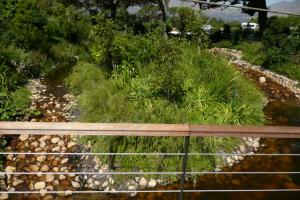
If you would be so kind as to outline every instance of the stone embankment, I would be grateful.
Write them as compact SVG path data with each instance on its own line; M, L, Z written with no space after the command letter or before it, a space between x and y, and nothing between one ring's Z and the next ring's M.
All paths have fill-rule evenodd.
M292 95L300 99L300 82L298 81L292 80L286 77L287 76L280 75L269 70L265 69L258 65L254 65L242 59L243 56L241 51L233 49L221 48L211 48L210 52L230 58L232 63L247 75L253 78L253 76L260 75L257 79L258 82L268 87L263 88L272 96L272 93L276 99L283 99L288 98ZM272 84L267 84L269 80ZM279 88L283 88L281 92ZM271 101L273 100L269 98Z

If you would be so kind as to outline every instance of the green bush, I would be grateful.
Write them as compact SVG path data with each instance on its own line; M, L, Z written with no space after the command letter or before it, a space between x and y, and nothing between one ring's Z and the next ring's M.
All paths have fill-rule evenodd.
M147 63L142 60L138 61L145 65L133 65L134 73L126 65L121 65L112 72L113 76L106 76L99 66L87 63L78 63L67 81L73 92L77 95L82 112L82 121L95 122L124 122L147 123L179 123L202 124L263 124L263 96L252 83L244 79L240 73L236 72L232 66L228 65L228 61L212 55L204 51L199 51L197 46L189 45L180 41L162 39L152 45L155 57ZM160 138L148 137L85 137L81 139L84 143L90 141L93 146L93 150L97 152L182 152L183 139L165 137ZM158 169L171 170L180 170L180 157L151 157L135 156L133 157L108 157L106 161L122 170L132 169L149 171ZM238 141L230 138L193 138L191 142L191 152L215 152L232 149ZM216 158L194 157L189 163L190 170L210 170L220 161Z

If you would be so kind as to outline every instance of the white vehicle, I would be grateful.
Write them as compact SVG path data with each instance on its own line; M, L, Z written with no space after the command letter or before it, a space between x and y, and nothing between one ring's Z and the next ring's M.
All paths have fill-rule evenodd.
M245 22L241 24L242 29L245 30L246 30L246 29L255 31L259 30L259 25L257 23L253 23Z
M202 26L202 30L207 31L205 32L210 32L212 30L212 26L208 24L209 25L204 25Z

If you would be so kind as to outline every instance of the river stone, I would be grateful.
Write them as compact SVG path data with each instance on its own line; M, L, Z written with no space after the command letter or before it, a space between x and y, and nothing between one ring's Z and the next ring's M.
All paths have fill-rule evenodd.
M58 146L52 149L53 152L56 152L54 151L58 152L62 149L60 148L62 147Z
M7 172L12 172L16 171L16 167L11 166L7 166L5 170Z
M38 156L37 159L37 161L42 163L43 162L46 160L46 156Z
M106 182L103 182L102 187L103 188L107 187L108 185L108 181L104 181Z
M6 193L1 193L0 198L0 200L5 200L9 198L9 195Z
M19 136L19 139L22 141L24 141L28 139L29 137L29 135L27 134L23 134Z
M45 181L48 182L53 182L55 178L56 177L52 174L47 174L45 177Z
M34 184L34 189L37 190L44 189L46 187L46 183L44 182L38 182Z
M148 182L146 178L142 177L139 182L139 185L143 187L146 187Z
M62 160L61 163L62 164L64 164L68 162L68 158L66 158Z
M47 165L43 165L40 170L44 172L50 171L49 170L49 166Z
M61 140L57 143L59 146L63 146L64 145L64 141L62 140Z
M80 184L78 182L72 181L71 183L74 188L80 188Z
M20 179L17 179L13 181L13 186L16 186L22 183L24 183L24 181Z
M29 167L31 171L35 171L33 172L39 171L39 167L36 165L30 165L30 167Z
M53 200L55 198L51 195L48 195L44 197L43 200Z
M61 174L60 176L59 174L59 180L63 180L66 179L66 176Z
M51 142L54 144L58 143L60 140L60 138L59 137L55 137L51 139Z
M47 189L41 189L40 192L41 197L44 197L47 193Z
M55 172L59 172L59 168L58 167L54 167L53 170Z
M67 145L68 148L71 148L77 144L74 142L69 142Z
M45 148L46 146L46 142L45 141L41 141L40 144L40 148Z
M72 191L70 190L68 190L65 192L65 196L68 196L72 195Z
M157 181L156 180L151 178L149 182L148 183L148 187L156 187L157 183Z
M38 147L38 143L39 142L35 141L31 143L32 146L37 147Z
M51 139L51 136L49 135L47 135L42 137L38 140L41 142L41 141L45 141Z
M259 77L259 83L265 83L266 81L266 77Z
M135 190L136 190L136 187L133 185L129 185L128 188L128 190L132 190L130 191Z

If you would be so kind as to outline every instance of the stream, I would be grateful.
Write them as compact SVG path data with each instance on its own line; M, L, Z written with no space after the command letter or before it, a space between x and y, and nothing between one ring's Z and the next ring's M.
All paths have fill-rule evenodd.
M202 190L207 189L211 190L234 189L291 189L300 188L300 175L286 175L283 174L279 175L205 175L200 177L196 184L190 183L185 183L185 189L197 189ZM263 90L268 98L268 102L264 110L266 116L268 120L268 125L278 126L279 125L300 126L300 100L291 92L277 83L267 78L265 83L259 83L257 80L263 75L256 71L249 69L243 69L236 67L241 71L256 84L259 88ZM247 156L244 161L234 165L232 168L223 168L223 171L299 171L300 167L300 157L282 156L275 157L273 156ZM300 199L300 192L218 192L216 193L186 193L183 199L189 199L194 200L198 199L205 200L236 200L241 199L246 200L250 199L261 200L282 200L286 199L293 200ZM131 199L142 200L151 200L178 199L178 193L141 193L132 198L128 195L109 194L73 195L73 199L88 200L115 200L120 199L127 200ZM292 139L263 139L262 146L257 153L300 153L300 140ZM68 91L63 87L61 82L54 81L50 79L45 79L44 82L47 86L47 93L54 94L55 97L61 96L61 98L56 98L57 103L64 105L66 102L63 97ZM154 189L161 190L175 190L179 188L179 183L166 186L158 186ZM41 110L44 114L44 118L37 121L53 121L51 115L47 115L47 110ZM54 121L68 121L65 116L59 115ZM37 106L43 105L46 102L40 101ZM52 114L54 109L49 104L48 109L52 110Z

